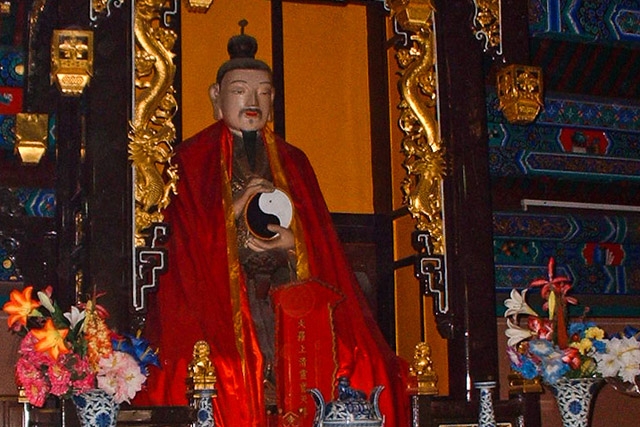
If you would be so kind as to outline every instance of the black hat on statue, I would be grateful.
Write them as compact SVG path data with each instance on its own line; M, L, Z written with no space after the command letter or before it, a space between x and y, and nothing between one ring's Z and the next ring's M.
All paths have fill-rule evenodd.
M255 58L258 48L257 41L254 37L244 34L244 29L249 22L243 19L239 23L241 29L241 33L230 38L228 42L227 49L230 59L223 64L217 71L216 81L219 85L227 72L237 69L248 69L263 70L272 73L271 68L264 62Z

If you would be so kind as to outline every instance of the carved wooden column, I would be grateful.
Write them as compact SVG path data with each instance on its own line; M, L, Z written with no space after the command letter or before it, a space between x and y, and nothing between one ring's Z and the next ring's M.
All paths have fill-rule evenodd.
M389 2L394 18L401 29L407 32L408 44L398 51L399 62L404 71L399 85L402 96L400 126L405 133L401 148L406 158L403 164L408 176L403 183L403 191L408 208L416 222L414 245L419 254L417 275L422 276L424 291L434 297L434 310L440 333L449 340L449 386L451 398L470 400L472 382L495 380L497 375L497 338L494 324L495 314L492 245L492 227L483 69L481 45L466 23L473 17L473 5L465 1L398 0Z
M449 312L438 320L440 333L448 338L449 370L449 398L430 398L418 396L419 425L430 425L448 421L469 422L475 415L477 423L477 391L473 390L473 383L498 380L498 356L496 320L493 249L493 228L486 116L486 99L485 88L487 59L484 40L477 38L471 23L476 12L474 3L482 3L490 7L500 4L494 1L470 2L462 0L420 1L403 0L397 2L408 8L412 4L424 7L433 7L437 72L435 87L435 107L437 111L437 141L442 147L432 146L430 152L444 151L442 189L443 239L439 248L437 238L418 246L419 256L432 267L423 269L429 276L427 282L439 281L444 284L434 298L446 291ZM530 411L525 398L520 397L496 403L496 414L500 419L523 420L523 414L531 415L534 425L539 424L539 417ZM438 254L443 254L444 269L437 266ZM500 43L493 45L491 55L502 49ZM495 27L487 27L488 34L500 33ZM402 27L412 34L417 31L415 27ZM434 229L423 227L433 238ZM423 86L432 80L428 77L421 80ZM424 252L437 255L425 258ZM437 274L444 271L444 280ZM422 89L429 98L430 91ZM491 22L495 18L483 16ZM419 220L417 230L422 229ZM390 2L395 13L394 2ZM420 51L420 45L413 48ZM433 224L432 218L426 218Z

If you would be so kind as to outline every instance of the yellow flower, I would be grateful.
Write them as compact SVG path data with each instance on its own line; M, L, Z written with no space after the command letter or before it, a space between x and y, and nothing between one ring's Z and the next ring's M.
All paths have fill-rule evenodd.
M41 305L39 302L31 299L31 295L33 290L33 286L26 286L22 292L16 289L12 290L10 294L10 300L4 304L3 309L9 315L8 320L8 326L11 328L17 321L22 325L26 325L28 316L37 308Z
M84 329L84 334L87 341L87 357L92 367L96 369L101 358L109 356L112 352L111 333L104 320L100 315L95 305L92 301L88 301L86 307L86 313L85 320L83 325Z
M603 330L597 327L593 326L586 329L585 333L585 337L587 338L600 340L604 339L605 334Z
M597 366L592 358L586 358L582 361L581 370L580 368L581 372L584 376L590 376L594 374L597 368Z
M588 338L584 338L579 341L571 343L570 346L579 350L580 353L584 355L585 354L592 348L592 341Z
M42 329L36 329L32 330L32 334L39 340L35 345L35 349L40 352L48 352L53 359L57 360L60 354L65 354L71 352L65 345L64 341L69 331L68 329L57 329L54 325L52 319L49 318Z

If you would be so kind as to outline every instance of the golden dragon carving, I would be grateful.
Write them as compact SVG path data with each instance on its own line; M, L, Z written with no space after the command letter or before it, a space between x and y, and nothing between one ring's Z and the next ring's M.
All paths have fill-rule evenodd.
M399 126L405 134L401 144L401 150L404 156L403 166L407 173L401 184L404 202L415 220L417 230L430 232L434 254L444 254L444 241L442 203L442 182L446 168L443 145L440 136L437 118L437 84L435 42L432 26L432 17L435 10L432 1L417 1L420 19L412 19L411 2L406 0L391 1L391 6L396 18L402 27L411 32L409 47L399 47L396 58L402 70L399 86L401 101L398 107L401 111Z
M134 32L136 41L135 50L136 94L134 114L129 135L129 158L132 162L135 170L135 238L136 246L145 246L145 231L154 223L163 221L164 217L162 211L169 204L171 194L177 194L176 187L178 178L177 167L171 163L176 132L172 120L177 111L177 102L175 98L173 85L176 69L173 59L175 55L171 51L177 38L175 32L161 25L161 16L166 0L136 0L135 5Z

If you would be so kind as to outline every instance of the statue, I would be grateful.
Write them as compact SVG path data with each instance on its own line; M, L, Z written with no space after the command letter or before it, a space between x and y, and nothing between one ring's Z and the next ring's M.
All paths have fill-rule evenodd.
M314 388L328 396L335 392L336 381L342 376L361 387L384 386L387 391L379 402L389 427L408 426L409 406L406 397L406 363L396 356L384 340L340 244L312 168L304 152L275 135L267 125L272 113L274 91L270 66L255 58L257 41L243 32L230 40L228 48L231 58L220 67L209 92L217 122L177 146L174 160L179 169L178 195L164 213L173 230L168 246L169 270L161 277L158 292L149 299L148 336L159 349L163 370L150 373L146 404L185 404L185 375L191 343L203 339L211 345L211 359L216 371L218 394L213 403L217 427L312 426L315 413L313 399L306 390ZM249 202L259 194L268 194L267 203L285 203L273 212L285 211L286 220L276 219L267 223L268 236L252 233L245 216Z
M409 368L410 382L409 391L414 393L423 395L430 394L438 394L437 383L437 375L432 367L431 352L429 344L425 342L419 342L416 346L413 360Z
M205 390L213 390L215 395L216 374L215 369L209 357L210 355L210 347L205 340L201 340L196 342L193 349L193 358L188 367L187 382L188 390L194 392Z

